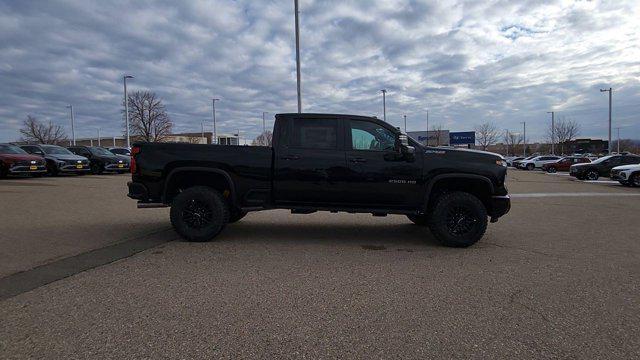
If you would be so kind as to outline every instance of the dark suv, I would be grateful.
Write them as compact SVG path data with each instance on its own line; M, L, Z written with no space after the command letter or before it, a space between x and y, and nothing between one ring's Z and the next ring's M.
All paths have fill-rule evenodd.
M631 154L624 154L622 155L611 155L600 158L590 163L575 164L570 167L570 175L581 180L597 180L600 176L609 177L611 169L617 166L635 164L640 164L640 156Z
M125 173L129 171L129 161L120 158L106 149L101 147L85 146L72 146L67 148L75 154L88 158L90 162L90 166L92 174L101 174L106 171L109 172L114 172Z
M28 153L34 155L43 157L46 161L48 173L54 176L58 175L60 173L74 173L79 174L88 172L90 170L89 161L86 157L76 155L65 148L53 145L40 144L42 145L21 145L20 147Z

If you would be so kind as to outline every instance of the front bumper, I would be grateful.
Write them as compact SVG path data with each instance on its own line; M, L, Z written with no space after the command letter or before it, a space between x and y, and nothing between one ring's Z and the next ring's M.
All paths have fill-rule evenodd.
M90 171L90 166L87 164L66 164L58 167L58 171L60 172L67 173L75 173L86 172Z
M42 165L14 165L9 168L8 171L9 174L13 174L17 175L22 174L37 174L46 173L47 171L46 167L43 163Z
M612 180L619 181L627 181L628 179L626 173L622 172L617 172L611 171L610 175L610 179Z
M108 164L104 166L104 170L107 171L115 171L128 172L130 169L129 164L124 163L120 164L121 163L117 163L113 164Z
M511 206L510 201L510 195L497 195L491 197L491 208L489 214L491 218L491 222L496 222L498 218L503 216L507 214L510 210Z

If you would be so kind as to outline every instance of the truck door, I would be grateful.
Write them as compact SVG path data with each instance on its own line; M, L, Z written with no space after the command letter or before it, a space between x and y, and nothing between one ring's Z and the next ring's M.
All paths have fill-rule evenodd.
M323 117L313 118L305 117L299 119L293 118L283 123L279 133L280 141L275 152L274 175L274 196L276 204L285 205L292 204L309 205L326 204L342 204L342 195L344 188L344 179L346 171L346 163L344 149L344 135L341 130L341 122L340 118Z
M347 163L349 170L347 181L349 191L344 194L345 200L355 206L373 207L406 208L413 207L417 204L423 202L422 184L419 180L422 170L422 156L417 154L412 159L400 155L396 141L396 133L384 126L373 121L355 120L345 120L345 147Z

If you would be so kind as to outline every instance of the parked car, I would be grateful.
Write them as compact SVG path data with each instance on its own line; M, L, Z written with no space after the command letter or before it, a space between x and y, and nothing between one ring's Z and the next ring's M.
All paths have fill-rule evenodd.
M588 158L584 157L571 156L567 156L560 159L554 162L547 163L542 165L542 170L543 170L549 173L555 173L558 171L569 171L571 165L581 163L587 163L592 162Z
M640 187L640 164L633 165L624 165L615 167L611 170L610 174L610 178L613 180L619 181L621 184L627 186Z
M624 165L639 164L640 162L640 156L628 154L629 155L611 155L602 157L590 163L575 164L570 167L570 175L584 181L586 179L591 180L597 180L600 176L609 177L611 170L615 167Z
M46 169L45 160L41 157L29 154L16 145L10 144L0 144L0 179L11 175L28 174L34 176L40 176L46 173Z
M79 174L86 173L90 171L89 161L86 157L75 155L67 149L56 145L40 144L42 145L21 145L20 147L28 153L34 155L39 156L44 158L46 162L47 170L50 175L55 176L61 173L74 173Z
M538 156L539 155L531 155L531 156L523 158L524 159L517 160L513 160L512 163L513 167L520 168L520 164L524 161L532 159Z
M508 167L514 167L514 163L517 161L523 160L526 158L524 157L507 157L509 158L505 158L505 160L507 164Z
M531 159L524 160L519 163L519 168L529 170L533 170L536 168L541 168L544 164L557 161L562 158L560 156L550 155L544 155L540 156L537 156Z
M137 199L140 208L171 206L170 219L178 234L189 241L209 241L216 237L228 223L238 221L249 211L273 209L290 209L292 213L307 214L319 211L335 211L370 213L377 217L392 214L404 214L417 225L429 226L432 234L445 245L460 247L472 245L484 235L489 217L493 223L510 210L510 200L504 183L507 170L500 155L482 151L437 147L424 147L391 125L377 118L347 115L319 114L277 114L274 128L273 147L254 147L167 143L136 143L132 149L132 181L128 183L130 198Z
M72 146L67 148L75 154L88 158L90 162L90 166L92 174L101 174L104 172L115 172L124 173L129 171L129 161L120 158L106 149L101 147L89 146Z
M131 154L129 149L128 148L118 147L111 147L107 149L121 159L126 160L127 160L129 163Z

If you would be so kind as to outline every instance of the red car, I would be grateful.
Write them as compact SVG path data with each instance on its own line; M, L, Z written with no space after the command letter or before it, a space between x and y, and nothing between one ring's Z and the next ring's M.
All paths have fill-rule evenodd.
M590 159L585 157L571 156L567 156L569 157L564 157L556 162L544 164L542 166L543 171L547 171L549 173L554 173L558 171L569 171L571 165L581 163L591 163Z
M11 174L28 174L38 176L45 174L47 171L45 161L42 157L29 154L17 146L10 144L0 144L0 178L3 178Z

